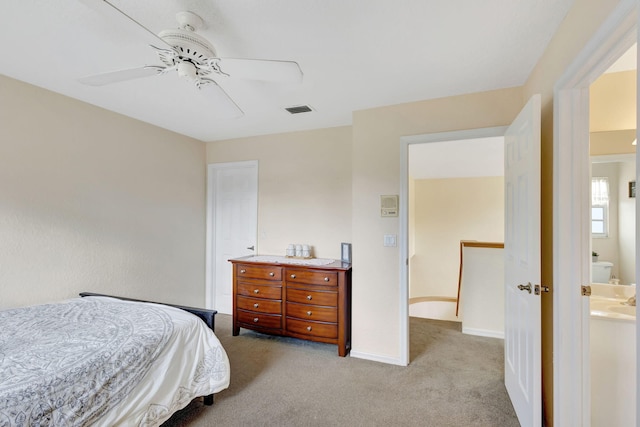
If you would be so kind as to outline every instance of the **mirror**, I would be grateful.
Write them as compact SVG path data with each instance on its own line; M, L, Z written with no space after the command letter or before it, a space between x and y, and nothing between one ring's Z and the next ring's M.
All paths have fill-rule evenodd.
M635 137L635 130L623 130L621 131L593 132L590 137L592 172L592 249L593 261L604 261L612 263L610 283L618 283L622 285L636 284L635 269L635 199L630 192L631 182L635 186L636 167L635 154L630 152L636 149L631 145ZM602 282L594 277L592 282Z

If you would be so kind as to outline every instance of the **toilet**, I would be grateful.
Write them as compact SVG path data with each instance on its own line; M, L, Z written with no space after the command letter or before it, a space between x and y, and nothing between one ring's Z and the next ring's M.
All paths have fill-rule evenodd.
M597 262L592 262L592 283L609 283L611 276L612 268L613 264L611 262L603 261L599 261Z

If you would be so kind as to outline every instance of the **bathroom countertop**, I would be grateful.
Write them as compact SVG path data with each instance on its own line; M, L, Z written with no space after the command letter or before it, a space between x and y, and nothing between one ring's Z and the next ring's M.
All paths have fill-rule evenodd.
M592 295L590 298L590 313L592 317L610 320L628 322L636 322L636 307L622 304L628 300L620 298L609 298L596 295Z

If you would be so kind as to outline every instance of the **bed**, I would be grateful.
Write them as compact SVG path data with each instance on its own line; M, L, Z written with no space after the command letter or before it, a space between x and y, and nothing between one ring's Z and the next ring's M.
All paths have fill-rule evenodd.
M215 311L168 305L82 292L81 297L54 303L0 311L0 426L157 426L197 397L203 396L205 404L213 404L213 394L228 387L230 376L229 358L213 331Z

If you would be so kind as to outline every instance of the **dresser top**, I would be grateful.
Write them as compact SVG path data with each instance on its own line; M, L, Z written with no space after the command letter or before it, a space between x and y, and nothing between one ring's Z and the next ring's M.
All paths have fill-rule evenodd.
M275 255L251 255L253 256L248 256L231 259L229 261L233 263L251 263L271 265L278 264L276 265L296 266L315 269L350 270L352 264L343 262L339 260L320 258L301 259Z

